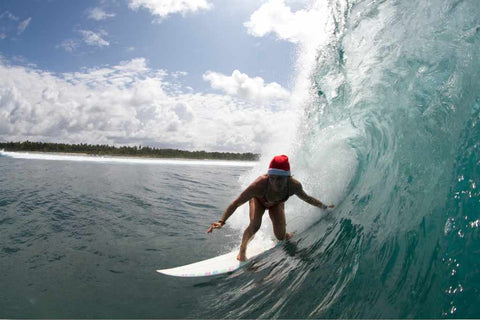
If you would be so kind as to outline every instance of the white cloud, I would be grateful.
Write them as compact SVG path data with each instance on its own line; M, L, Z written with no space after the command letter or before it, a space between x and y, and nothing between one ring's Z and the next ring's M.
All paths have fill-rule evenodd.
M63 41L62 42L61 44L56 46L58 48L62 48L67 52L71 52L75 51L78 47L79 45L78 41L71 39L67 39Z
M32 18L30 17L21 22L18 26L18 34L20 34L24 32L29 25L31 21Z
M19 19L19 18L8 11L6 11L1 14L0 15L0 19L2 19L6 17L7 18L14 21L18 21Z
M88 11L88 18L91 19L98 21L99 21L115 17L115 14L105 12L103 9L96 7L89 10Z
M178 13L184 15L190 12L196 12L200 10L208 10L212 8L212 5L206 0L129 0L129 8L133 10L137 10L140 8L144 8L149 10L153 15L157 16L160 21L168 16L168 15Z
M219 73L208 71L203 75L204 80L209 81L212 88L221 90L230 95L234 95L257 103L268 103L272 101L288 99L290 95L288 91L275 82L266 84L262 78L258 77L252 78L245 74L235 69L230 77Z
M340 35L334 32L336 26L343 26L345 22L337 12L346 12L348 3L337 3L332 8L329 1L309 1L305 8L305 1L289 1L290 7L286 5L284 0L268 0L259 7L244 24L247 29L248 33L256 37L262 37L271 34L282 40L288 41L295 44L298 48L298 57L296 63L297 74L291 96L291 103L295 106L301 106L310 103L311 93L311 77L317 66L319 48L337 40ZM294 6L294 11L290 6Z
M293 43L300 43L304 44L308 43L317 42L327 38L330 34L321 34L326 31L326 26L330 13L326 2L316 1L313 7L292 12L291 8L285 5L284 0L269 0L251 15L250 20L244 24L250 34L258 37L262 37L270 33L276 34L278 38L289 41Z
M151 70L144 58L137 58L113 66L91 69L80 72L57 74L28 67L11 65L0 59L0 140L23 140L77 143L137 144L200 150L259 152L272 139L278 139L291 129L292 115L289 111L277 112L225 95L193 93L182 93L177 90L170 91L174 77L164 70Z
M8 11L6 11L0 14L0 20L4 20L1 27L0 38L2 40L7 38L9 34L15 33L15 28L18 35L24 32L30 23L32 18L30 17L24 20L17 24L17 23L21 19Z
M102 30L97 33L94 32L89 30L80 30L79 32L81 33L83 37L83 41L87 44L91 46L99 46L97 47L109 46L110 44L109 42L102 38L103 37L109 35L104 31Z
M82 35L82 39L66 39L56 46L56 48L61 48L68 52L73 52L79 48L82 42L90 46L94 46L101 47L108 46L111 44L103 38L109 34L102 30L96 33L92 31L88 30L79 30L78 32Z

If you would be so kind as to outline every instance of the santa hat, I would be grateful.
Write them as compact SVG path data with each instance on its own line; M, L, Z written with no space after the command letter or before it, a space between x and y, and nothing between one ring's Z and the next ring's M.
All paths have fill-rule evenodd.
M284 155L278 155L280 156L275 156L270 163L268 171L269 176L270 175L285 176L291 176L290 167L288 156Z

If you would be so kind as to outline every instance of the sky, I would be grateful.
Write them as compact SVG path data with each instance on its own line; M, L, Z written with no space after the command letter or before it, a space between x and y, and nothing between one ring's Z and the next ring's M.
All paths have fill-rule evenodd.
M225 0L1 0L0 5L0 141L34 141L122 145L136 145L193 150L233 152L261 152L262 146L280 138L283 130L290 130L293 116L292 97L298 74L299 47L311 41L316 26L321 19L320 8L309 2L276 0Z

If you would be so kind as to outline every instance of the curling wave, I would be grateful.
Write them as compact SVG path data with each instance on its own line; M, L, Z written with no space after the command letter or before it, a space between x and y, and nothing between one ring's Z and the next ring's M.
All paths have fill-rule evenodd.
M315 196L337 204L336 209L323 219L313 210L297 202L287 205L288 227L303 231L298 234L299 242L278 249L252 266L219 283L209 300L208 316L251 318L263 317L294 318L378 318L478 317L480 313L478 299L478 250L479 202L479 119L480 5L479 1L352 1L328 1L333 30L328 40L317 48L311 70L298 72L309 84L304 90L298 90L298 135L289 142L294 173ZM272 155L266 151L264 162Z

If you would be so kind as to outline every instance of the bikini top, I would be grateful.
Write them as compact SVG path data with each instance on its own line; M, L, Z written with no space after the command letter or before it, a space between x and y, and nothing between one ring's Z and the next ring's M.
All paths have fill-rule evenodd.
M290 179L288 179L287 184L287 194L285 198L277 201L273 202L268 201L267 196L268 188L269 184L269 180L267 178L267 184L264 193L263 197L257 199L261 201L266 207L270 207L283 202L286 202L290 196Z

